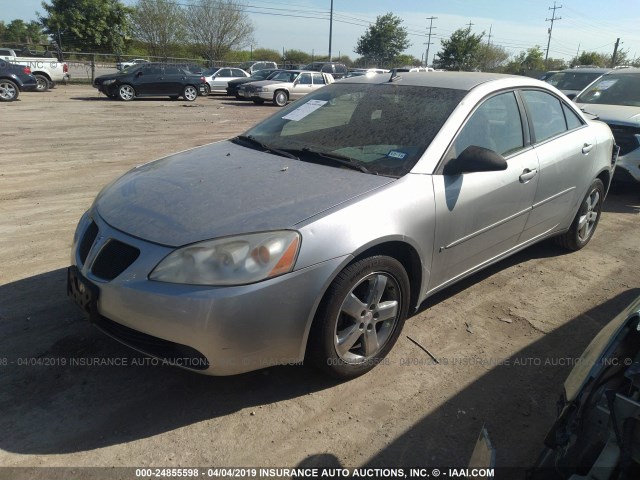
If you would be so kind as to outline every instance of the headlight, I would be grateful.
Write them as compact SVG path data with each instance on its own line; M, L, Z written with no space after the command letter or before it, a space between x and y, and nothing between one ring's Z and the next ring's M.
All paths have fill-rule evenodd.
M102 82L103 87L104 86L109 85L115 82L117 80L113 79L108 79L110 80L106 80Z
M294 266L300 244L300 235L293 231L275 231L222 238L206 241L180 248L171 253L158 264L149 276L150 280L175 283L205 285L242 285L256 282L290 272Z

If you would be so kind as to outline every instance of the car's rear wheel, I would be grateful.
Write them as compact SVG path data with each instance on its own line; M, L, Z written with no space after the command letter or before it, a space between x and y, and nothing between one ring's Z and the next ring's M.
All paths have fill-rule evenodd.
M394 345L402 329L408 311L409 299L409 280L406 272L401 263L391 257L383 256L374 256L356 262L344 269L336 278L330 287L319 309L310 334L307 352L307 359L322 370L338 378L345 379L354 378L367 372L381 362Z
M211 88L209 84L207 83L206 82L204 87L205 91L205 95L206 93L207 95L211 93Z
M264 100L262 99L253 99L253 103L259 105L260 105L264 104Z
M276 106L282 107L286 105L288 101L288 96L287 92L282 90L279 90L274 93L273 102Z
M45 92L49 90L49 81L46 77L42 75L37 74L33 76L35 76L37 84L36 90L39 92Z
M598 224L601 215L602 205L604 198L604 183L599 179L595 179L590 186L587 194L583 200L569 230L556 238L558 244L570 250L578 250L584 247L592 238Z
M16 100L19 96L19 89L17 85L13 81L6 79L0 79L0 102L10 102Z
M123 101L132 101L135 96L135 90L131 85L127 84L122 84L124 85L120 85L117 91L118 98Z
M198 96L198 90L193 86L189 85L184 88L183 95L183 97L185 100L190 102L195 101Z

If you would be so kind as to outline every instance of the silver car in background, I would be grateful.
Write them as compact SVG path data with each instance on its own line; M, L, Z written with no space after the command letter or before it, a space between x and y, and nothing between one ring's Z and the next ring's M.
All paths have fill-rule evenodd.
M257 104L262 104L266 101L270 101L274 104L281 107L285 105L291 100L296 100L316 90L334 82L334 80L331 74L310 71L290 70L286 70L280 72L266 80L247 83L239 88L239 95L246 99L250 99Z
M99 328L125 344L176 365L212 375L230 375L278 364L306 361L339 378L351 378L369 371L387 355L399 336L405 320L430 295L540 240L556 236L560 244L574 251L585 246L594 234L615 164L614 140L606 124L589 120L553 87L534 79L493 74L443 72L435 76L418 73L351 78L329 85L282 109L239 137L185 151L133 169L103 189L80 221L74 236L67 286L68 292Z
M574 100L585 112L595 115L600 120L608 124L620 149L619 157L615 177L616 181L631 183L640 182L640 69L634 68L615 70L603 76L596 82L588 87Z

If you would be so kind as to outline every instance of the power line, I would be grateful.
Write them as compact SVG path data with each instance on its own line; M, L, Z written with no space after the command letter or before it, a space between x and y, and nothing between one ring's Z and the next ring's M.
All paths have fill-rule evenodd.
M433 27L433 20L438 18L439 17L430 16L432 17L427 17L427 18L430 22L428 38L426 45L427 45L425 60L425 67L428 66L429 57L429 53L431 42L432 32L432 28L436 28L438 27Z
M556 7L556 3L554 0L554 6L547 9L552 10L553 10L552 18L551 19L547 19L544 21L550 21L551 25L549 29L548 30L548 41L546 53L545 58L545 62L547 61L548 57L550 43L552 34L553 26L555 20L559 20L562 18L560 17L555 17L556 9L562 8L562 5L558 7Z

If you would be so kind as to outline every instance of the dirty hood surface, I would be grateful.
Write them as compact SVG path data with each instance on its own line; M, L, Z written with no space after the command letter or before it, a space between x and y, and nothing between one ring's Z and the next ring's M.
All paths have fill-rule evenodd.
M105 188L97 197L94 205L102 219L115 228L142 239L168 246L178 246L221 236L292 227L303 220L341 203L392 182L392 178L367 174L352 170L308 163L258 151L225 141L187 151L135 168Z

